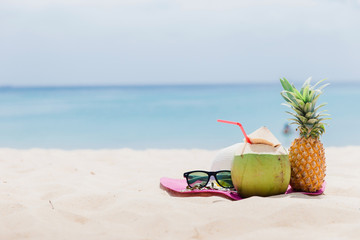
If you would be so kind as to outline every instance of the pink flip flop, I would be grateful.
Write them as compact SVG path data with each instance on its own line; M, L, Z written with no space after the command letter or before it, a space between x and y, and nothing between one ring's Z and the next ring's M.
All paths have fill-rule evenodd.
M219 196L227 198L231 200L239 200L244 199L238 195L236 191L225 190L207 189L206 188L202 189L197 189L193 190L187 189L187 183L185 179L174 179L164 177L160 179L160 184L163 189L169 192L173 195L178 196ZM308 192L298 192L308 195L322 195L325 189L326 183L324 182L321 189L316 192L312 193ZM290 185L285 193L286 194L297 192L292 189Z

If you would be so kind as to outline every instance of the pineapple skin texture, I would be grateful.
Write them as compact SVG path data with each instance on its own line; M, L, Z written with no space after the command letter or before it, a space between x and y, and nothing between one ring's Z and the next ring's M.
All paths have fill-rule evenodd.
M291 175L290 184L292 188L296 191L313 192L320 190L324 181L326 174L325 152L322 144L318 138L298 138L293 141L292 145L289 150L289 159L291 167Z

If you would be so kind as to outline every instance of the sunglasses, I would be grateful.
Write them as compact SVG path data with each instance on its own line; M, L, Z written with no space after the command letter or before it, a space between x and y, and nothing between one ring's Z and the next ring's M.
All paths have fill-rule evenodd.
M211 172L199 170L194 171L185 172L184 175L185 179L186 178L187 183L190 188L200 188L205 187L208 183L210 179L211 176L214 176L216 181L221 187L226 188L232 188L234 187L231 179L231 171L227 170L215 171L211 171Z

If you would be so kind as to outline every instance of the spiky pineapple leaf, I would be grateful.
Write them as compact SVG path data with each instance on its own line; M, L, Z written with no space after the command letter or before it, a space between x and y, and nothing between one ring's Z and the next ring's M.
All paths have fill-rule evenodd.
M293 116L297 119L300 120L299 115L296 114L292 112L286 111L285 112Z
M292 118L288 118L290 119L286 119L290 122L290 125L299 125L299 120L294 119Z
M327 103L323 103L321 104L317 107L313 110L316 111L317 111L322 107L326 105L327 105ZM326 109L325 111L327 111Z
M315 90L319 84L320 84L327 79L325 78L326 79L322 79L315 84L315 85L311 87L314 91Z
M295 124L299 125L298 129L302 137L318 137L325 132L324 121L330 119L325 116L329 116L322 111L318 113L319 109L326 105L326 103L316 106L317 101L322 93L322 89L323 89L330 84L326 84L320 85L325 79L321 80L312 86L310 85L311 81L311 78L308 78L304 83L300 91L300 92L296 89L294 85L289 83L289 81L286 78L280 79L280 81L284 90L280 93L286 102L285 106L290 107L294 112L285 111L289 114L294 117L288 120L292 121L291 124Z
M310 85L312 78L312 77L310 77L306 80L305 81L302 87L303 90L306 86L310 86Z
M285 100L286 101L290 103L291 103L295 102L287 96L289 95L287 92L283 91L281 93L282 96Z
M308 119L306 123L309 124L313 124L311 125L315 124L318 120L318 119L311 118L313 119Z
M281 79L280 80L284 90L288 91L292 91L293 88L292 87L288 80L285 78Z
M318 90L321 91L323 90L321 89L323 89L329 85L330 85L330 83L326 83L328 84L325 84L319 87Z
M308 102L305 104L304 111L307 112L311 111L312 105L312 103L310 102Z
M306 86L303 91L303 98L304 102L307 102L305 103L309 102L309 86Z
M296 112L297 114L302 115L303 114L300 108L295 107L291 105L284 103L280 104L290 108Z
M311 91L309 97L309 101L312 102L315 96L316 91L312 90L309 91Z
M314 116L314 112L309 112L307 113L306 113L305 117L308 118L312 118Z
M314 104L315 105L318 99L321 95L321 93L317 95L315 95L315 96L313 100L312 99L312 104Z
M292 106L286 103L281 103L281 105L291 108L292 108Z
M317 118L322 117L330 116L330 114L319 114L318 113Z
M303 101L305 99L303 97L298 90L294 87L293 90L294 95L295 93L296 98Z

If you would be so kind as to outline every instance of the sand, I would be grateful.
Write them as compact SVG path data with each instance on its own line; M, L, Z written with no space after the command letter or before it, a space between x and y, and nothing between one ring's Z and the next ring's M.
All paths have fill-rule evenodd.
M238 201L232 201L218 196L208 197L174 197L159 187L159 178L164 177L181 178L184 171L196 169L209 169L213 158L217 151L197 150L151 150L137 151L129 149L111 150L78 150L72 151L33 149L29 150L0 149L0 239L78 239L198 239L360 239L360 147L326 148L327 162L327 187L324 195L313 197L297 193L264 198L254 197Z

